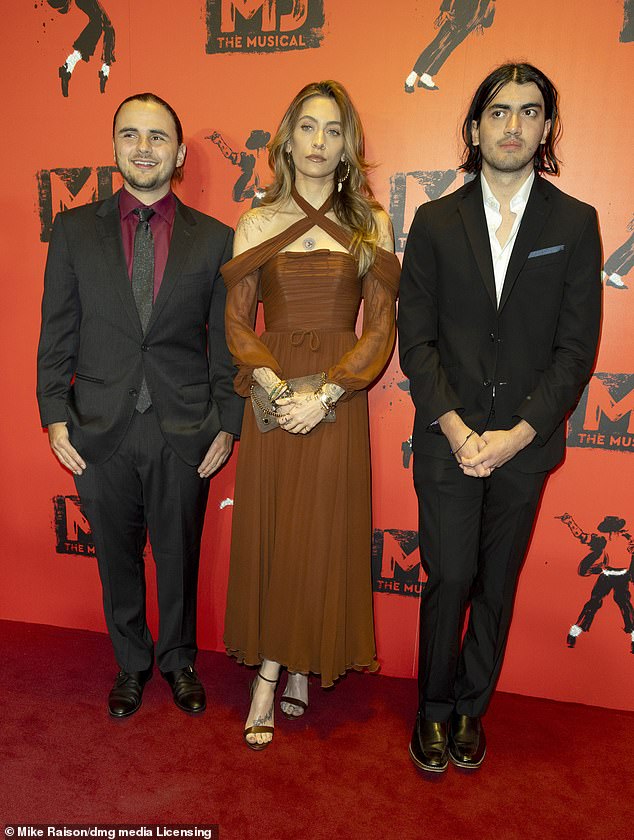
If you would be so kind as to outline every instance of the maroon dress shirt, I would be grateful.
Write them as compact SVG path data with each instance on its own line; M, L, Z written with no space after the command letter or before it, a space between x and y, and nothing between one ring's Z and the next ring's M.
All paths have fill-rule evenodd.
M133 211L138 207L149 207L155 211L149 222L154 240L154 301L156 299L163 277L168 256L176 209L176 200L174 194L170 191L162 198L153 204L145 205L123 187L119 196L119 206L123 245L130 280L132 276L135 234L138 223L138 218Z

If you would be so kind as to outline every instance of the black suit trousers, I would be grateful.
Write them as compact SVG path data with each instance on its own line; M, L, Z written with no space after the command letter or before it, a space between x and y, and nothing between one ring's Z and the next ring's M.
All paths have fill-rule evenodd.
M486 710L501 668L512 612L517 581L526 552L547 472L521 473L508 462L484 479L465 476L454 460L438 458L414 452L414 482L419 502L419 534L422 563L428 577L421 599L419 653L419 692L421 713L429 720L446 721L454 709L460 714L480 717ZM466 634L462 637L465 612L471 606Z
M166 442L161 432L154 409L150 408L145 414L135 412L123 441L112 456L101 464L88 463L83 475L75 477L76 486L93 534L99 566L106 622L119 666L128 672L149 668L154 658L153 640L147 625L144 553L148 532L156 567L159 620L156 660L161 671L171 671L194 663L196 652L196 606L200 545L210 479L200 479L196 468L183 461Z

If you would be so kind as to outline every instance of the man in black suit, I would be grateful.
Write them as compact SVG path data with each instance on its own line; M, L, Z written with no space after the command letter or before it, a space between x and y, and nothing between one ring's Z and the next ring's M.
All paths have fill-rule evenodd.
M108 700L110 715L127 717L140 707L144 685L153 673L154 645L146 621L143 553L148 530L156 566L160 627L155 651L158 667L171 686L175 702L183 710L194 713L205 710L205 692L193 667L196 653L196 605L199 551L210 477L225 462L240 431L243 401L233 393L233 366L224 335L225 288L218 269L232 254L232 231L227 226L182 204L171 190L171 181L181 176L186 153L180 121L172 108L155 94L148 93L131 96L118 107L113 126L115 160L124 179L124 188L109 199L60 213L54 223L46 268L38 362L38 397L42 424L47 427L51 446L62 465L71 470L94 537L102 585L106 621L120 670Z
M460 767L479 767L485 755L485 738L481 722L501 667L517 582L547 473L561 461L565 446L565 418L591 372L599 334L601 250L595 209L559 191L540 173L559 174L555 145L559 132L556 89L544 74L529 64L506 64L493 71L478 88L462 128L466 147L462 169L477 176L455 193L420 207L411 226L404 258L399 317L401 363L416 410L413 437L415 487L419 500L421 560L429 577L421 600L419 670L420 705L409 752L421 769L442 773L450 759ZM466 635L461 636L466 606L471 605Z

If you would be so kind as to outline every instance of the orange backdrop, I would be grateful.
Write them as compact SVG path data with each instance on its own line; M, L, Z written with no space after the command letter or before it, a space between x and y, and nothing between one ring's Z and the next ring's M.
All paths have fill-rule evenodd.
M584 531L592 533L607 514L625 519L627 532L634 528L632 477L634 438L634 381L631 326L634 307L634 275L627 277L632 258L631 90L633 44L623 0L599 4L592 0L532 0L497 0L491 26L469 32L433 74L438 90L405 92L404 82L420 52L435 38L440 0L393 0L389 4L348 0L193 0L140 2L101 0L116 31L115 59L104 95L99 92L100 42L92 59L75 67L68 98L62 98L58 70L88 18L73 2L64 16L42 1L4 6L0 66L3 81L6 161L0 210L3 264L0 313L5 402L2 417L0 616L9 619L103 630L99 581L71 478L55 462L39 424L35 398L35 361L46 241L52 216L59 209L105 196L120 184L112 168L111 121L116 104L132 93L150 89L167 99L181 115L189 151L185 179L178 191L184 201L233 225L249 203L253 186L266 182L265 152L253 148L255 132L273 132L288 102L303 84L322 78L336 78L348 87L364 119L369 156L377 165L373 180L377 196L393 215L400 251L416 206L464 183L456 168L459 156L458 129L473 90L493 66L509 59L527 59L548 73L560 88L565 133L560 149L565 164L559 186L599 208L607 273L620 273L627 288L605 287L603 335L595 375L570 423L567 459L549 480L522 579L500 689L619 708L634 708L634 660L618 607L609 596L573 651L564 640L598 578L578 576L577 567L587 550L557 517L568 511ZM373 557L377 643L385 675L414 676L416 665L418 597L423 580L415 542L417 507L411 477L408 441L414 414L396 357L371 393L375 546ZM200 646L221 650L235 458L212 482L203 551L199 599ZM156 624L154 598L149 613Z

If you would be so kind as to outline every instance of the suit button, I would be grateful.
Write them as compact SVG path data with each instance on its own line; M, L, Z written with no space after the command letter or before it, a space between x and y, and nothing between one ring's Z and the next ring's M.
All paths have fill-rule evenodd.
M129 389L128 394L132 397L136 397L137 395L137 390L133 389Z
M488 387L491 385L491 381L489 380L484 380L482 384L483 384L484 387Z
M148 345L144 343L141 347L142 351L147 352L149 349Z
M490 333L489 336L491 341L495 341L495 337L494 333Z

